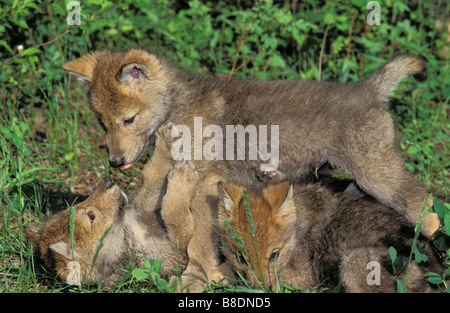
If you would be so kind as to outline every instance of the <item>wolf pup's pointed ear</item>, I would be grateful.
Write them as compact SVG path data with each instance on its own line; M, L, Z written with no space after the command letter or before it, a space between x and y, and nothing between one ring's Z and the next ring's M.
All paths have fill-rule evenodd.
M271 185L263 189L263 194L266 199L271 206L275 208L277 208L281 206L286 200L290 200L291 199L293 194L292 185L288 182L287 181L275 185Z
M90 54L82 57L78 59L65 63L62 67L67 73L74 75L80 80L91 82L93 78L94 69L97 61L97 54Z
M60 255L69 260L71 260L75 257L78 257L78 254L74 251L72 251L70 245L66 243L61 241L50 245L49 248Z
M225 211L229 215L237 206L242 197L242 188L237 187L239 186L230 185L224 182L220 182L218 185L219 197L219 205L221 209Z
M293 188L292 184L289 184L288 187L289 188L287 193L285 199L278 209L279 214L284 217L293 215L296 211L295 205L293 199Z
M130 63L128 64L123 66L119 72L117 76L118 81L127 83L130 85L134 84L138 82L141 82L150 80L149 77L149 70L147 66L143 64L137 63Z
M263 191L264 197L273 208L276 209L285 223L291 223L295 221L296 209L295 204L293 198L293 187L291 183L287 182L284 182L279 184L266 187Z

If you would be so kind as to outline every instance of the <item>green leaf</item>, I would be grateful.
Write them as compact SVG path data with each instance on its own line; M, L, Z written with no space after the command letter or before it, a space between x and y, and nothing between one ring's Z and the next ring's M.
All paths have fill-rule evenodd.
M434 245L438 250L443 252L450 248L449 247L447 244L447 239L445 235L439 235L442 233L439 233L437 237L434 239L433 243Z
M29 27L24 19L17 20L15 17L13 20L12 18L12 22L13 22L22 28L28 29Z
M409 153L407 154L413 155L417 154L419 151L417 147L415 146L410 146L407 151Z
M37 48L29 48L27 49L20 55L21 57L34 54L36 53L40 53L38 52L42 51Z
M445 231L446 235L449 236L450 236L450 212L447 212L447 213L444 219Z
M411 163L405 163L406 168L410 171L414 172L415 170L414 164L413 166Z
M32 66L33 70L36 70L36 66L35 64L39 61L38 57L33 55L33 56L28 57L28 61L31 66Z
M417 238L423 223L421 220L416 227L415 230L416 233L415 236L412 246L412 253L414 253L415 259L418 263L428 261L428 256L424 254L420 251L419 250L417 246Z
M286 68L286 64L284 59L276 52L271 56L270 62L271 66L275 67Z
M391 246L389 249L389 255L391 259L393 270L394 275L398 275L404 269L405 265L401 259L399 258L397 258L397 252L395 248Z
M442 205L436 197L433 201L433 208L435 213L442 219L444 219L446 214L446 208L443 204Z
M150 275L153 281L157 287L160 291L164 290L168 285L168 284L164 279L160 278L159 274L155 273L157 272L152 272Z
M449 268L445 270L444 273L444 278L450 277L450 268Z
M265 39L263 36L264 43L263 41L263 47L267 49L275 49L277 46L277 38L275 37L268 37L268 35Z
M395 248L391 246L389 249L389 255L391 259L392 263L394 263L397 257L397 252Z
M74 152L69 152L71 153L67 153L64 157L65 162L66 161L70 161L72 160L74 156Z
M428 260L428 256L420 252L417 248L416 246L415 250L413 247L415 258L415 259L418 263L423 262L427 262Z
M433 284L440 285L438 284L442 284L443 281L442 280L440 277L432 277L428 278L428 281Z
M132 274L132 276L138 280L143 280L148 278L149 276L148 270L140 268L135 268L137 269L133 269Z
M162 291L166 289L168 285L168 282L166 280L162 279L161 280L160 278L156 280L155 283L157 287L160 291Z
M11 48L7 43L5 40L0 40L0 45L4 47L12 54L13 52Z
M433 273L428 273L423 276L426 276L428 274L432 274L427 276L431 276L427 279L430 283L438 285L442 283L443 281L441 277L437 274Z
M53 8L56 14L66 16L66 13L64 9L56 3L52 3Z

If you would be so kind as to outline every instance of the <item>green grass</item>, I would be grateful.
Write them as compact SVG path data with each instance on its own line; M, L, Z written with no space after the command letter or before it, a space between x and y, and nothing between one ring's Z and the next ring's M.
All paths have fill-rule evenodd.
M38 225L51 214L85 198L103 177L110 176L128 193L136 188L136 178L148 158L134 165L132 171L125 173L109 168L102 130L89 110L85 93L85 86L64 74L60 65L92 50L142 45L159 51L169 59L198 73L232 74L236 78L274 79L283 78L302 78L338 81L348 84L366 76L397 51L409 51L425 59L430 79L421 84L410 78L406 79L391 98L390 108L398 129L396 144L405 161L406 166L429 191L448 202L450 157L449 144L450 124L448 118L450 97L448 32L441 25L450 14L450 4L444 1L382 4L382 26L365 27L366 1L332 2L321 8L313 1L283 1L286 5L264 1L232 1L225 0L214 2L158 0L137 2L131 0L92 2L82 6L82 25L66 27L65 1L32 0L2 2L0 13L0 60L2 67L0 80L0 292L157 292L157 287L135 280L131 268L123 269L124 279L112 289L104 289L98 286L68 286L41 267L24 241L24 226ZM241 287L209 285L207 292L239 291ZM296 290L288 286L281 286L283 291ZM327 38L323 40L328 25Z

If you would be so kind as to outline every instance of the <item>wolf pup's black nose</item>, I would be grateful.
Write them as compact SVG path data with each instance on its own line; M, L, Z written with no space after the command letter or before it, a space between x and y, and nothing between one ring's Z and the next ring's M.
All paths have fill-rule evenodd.
M114 180L112 180L112 179L108 177L109 178L105 178L104 181L105 185L108 189L114 186L115 184Z
M110 167L111 166L115 168L117 168L124 165L124 158L122 157L123 158L118 158L111 160L109 160Z

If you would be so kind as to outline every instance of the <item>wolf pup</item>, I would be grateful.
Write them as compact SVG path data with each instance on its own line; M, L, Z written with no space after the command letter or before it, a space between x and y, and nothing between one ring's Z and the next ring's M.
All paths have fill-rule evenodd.
M188 126L193 134L194 117L201 118L202 125L217 125L225 129L225 125L279 125L279 141L267 145L272 149L279 148L279 157L266 164L260 154L256 160L249 160L247 153L245 162L252 171L262 169L274 183L283 179L294 181L309 171L312 166L317 167L327 162L333 166L342 167L350 172L360 187L386 206L394 208L414 224L418 221L427 192L404 167L404 162L394 149L394 122L384 107L389 95L406 76L411 75L421 81L426 79L426 68L422 60L410 55L404 54L396 55L372 75L363 81L349 85L299 80L257 81L245 81L199 78L173 66L159 57L142 50L133 49L122 53L105 51L92 53L63 65L63 69L89 83L89 104L106 132L106 142L111 166L126 169L144 154L150 138L159 127L169 121L175 124ZM430 237L439 226L439 220L436 214L430 213L425 216L422 232ZM227 145L224 144L223 154L225 159Z
M192 165L180 160L168 174L167 191L162 200L162 210L143 209L144 204L138 202L129 204L126 196L110 178L103 179L87 200L75 206L55 214L38 229L32 226L26 227L26 239L32 244L35 251L44 262L45 266L55 271L63 281L74 284L97 282L99 275L106 285L110 286L122 277L116 268L126 268L130 255L135 267L140 266L143 256L147 259L158 259L163 261L163 271L168 274L187 265L187 245L192 233L193 218L189 212L192 191L189 187L198 177ZM73 226L73 247L70 233Z
M318 184L292 184L285 182L262 189L248 191L249 200L243 196L242 187L220 183L219 188L220 197L218 217L216 228L220 239L222 250L229 264L249 281L259 281L270 289L275 289L277 285L285 282L303 289L310 289L324 281L334 286L339 285L347 292L396 292L396 284L392 265L388 252L389 247L393 246L398 252L398 260L407 263L415 233L413 228L404 216L374 201L342 193L336 193ZM439 274L443 270L431 246L427 247L428 262L419 264L413 261L410 267L407 282L407 292L427 292L433 290L422 275L433 270ZM418 247L427 246L427 239L423 235L419 235ZM250 226L248 207L251 213L252 226ZM404 272L397 277L405 281Z

